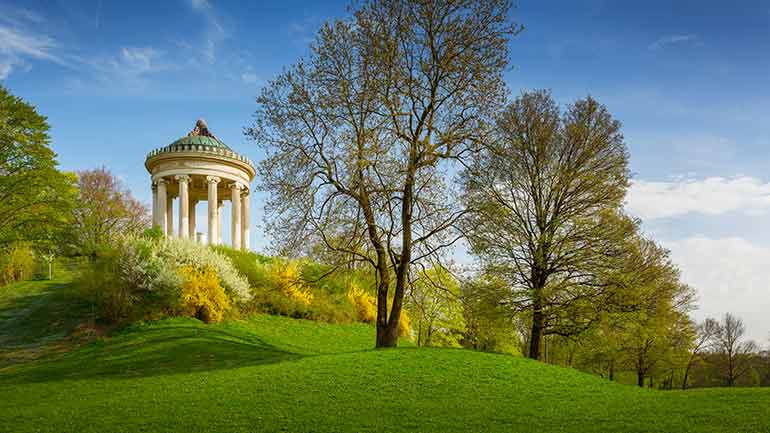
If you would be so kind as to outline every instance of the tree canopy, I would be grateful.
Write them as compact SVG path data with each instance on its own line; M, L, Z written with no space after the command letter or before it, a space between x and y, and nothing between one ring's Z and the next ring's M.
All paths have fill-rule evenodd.
M40 115L33 106L13 95L6 89L0 85L0 248L14 241L26 241L49 242L60 235L70 219L70 212L76 192L74 174L60 172L55 154L50 146L49 126L45 117Z
M607 294L605 277L615 265L611 259L622 255L622 240L635 233L637 223L619 213L628 183L628 154L618 123L605 108L591 97L577 101L562 112L547 91L525 92L513 101L497 118L488 140L464 174L467 206L472 210L466 223L468 237L473 251L489 269L508 282L512 292L507 302L517 310L528 310L532 316L529 357L540 357L540 341L544 334L571 335L584 329L589 324L580 320L585 317L579 310L601 303L601 297Z
M246 132L266 149L261 188L272 193L267 208L269 230L284 252L297 250L320 239L330 250L339 252L341 257L370 264L377 274L377 347L396 346L400 313L409 283L411 265L436 255L460 236L451 230L464 211L449 195L449 164L463 157L484 132L484 127L504 99L506 90L501 76L508 64L508 40L520 30L510 19L511 2L504 0L435 2L389 1L365 1L355 8L350 19L325 24L317 34L308 59L299 62L270 82L259 96L255 125Z

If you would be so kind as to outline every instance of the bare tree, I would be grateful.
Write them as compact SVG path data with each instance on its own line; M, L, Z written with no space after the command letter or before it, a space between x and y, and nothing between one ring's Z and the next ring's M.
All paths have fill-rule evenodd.
M136 234L150 227L149 210L146 206L134 198L130 191L121 180L116 177L104 166L93 170L86 170L78 172L78 182L79 198L73 212L73 223L71 233L73 237L73 242L81 254L95 256L100 246L111 241L119 234Z
M561 112L548 91L522 93L499 117L493 135L475 162L464 174L469 206L475 210L467 224L473 252L491 269L505 278L512 289L510 306L531 313L530 357L538 359L542 337L547 334L570 335L581 331L587 324L574 319L581 316L574 313L599 299L605 291L597 276L612 268L606 259L617 255L622 239L635 233L636 223L618 213L628 184L628 154L618 123L602 105L590 97L578 101Z
M272 194L267 206L267 229L285 252L296 252L319 240L342 258L369 263L377 274L377 347L389 347L397 345L398 325L412 265L437 254L460 238L451 229L465 211L449 195L453 162L461 160L482 135L488 120L506 96L502 73L508 65L508 41L519 29L510 21L511 3L507 0L409 1L405 0L364 1L350 19L323 25L311 47L310 55L271 81L259 96L255 125L246 132L266 150L260 187Z
M758 347L754 341L744 341L743 337L745 333L745 326L742 319L736 317L730 313L726 313L722 321L718 325L715 340L715 348L716 352L720 357L722 362L723 376L724 383L730 387L734 386L738 379L749 371L751 367L750 359L752 354L758 351Z
M682 384L682 389L686 390L690 372L694 364L700 359L702 354L710 349L714 344L714 340L718 333L719 329L719 324L714 318L707 318L702 323L698 324L695 330L695 339L693 340L689 358L685 368Z

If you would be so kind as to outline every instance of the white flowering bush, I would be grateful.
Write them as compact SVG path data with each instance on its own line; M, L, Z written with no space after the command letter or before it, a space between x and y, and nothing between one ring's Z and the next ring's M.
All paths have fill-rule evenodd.
M157 241L141 238L124 238L118 247L115 266L120 280L123 284L136 290L150 293L171 292L177 292L182 283L181 278L174 265L159 253L160 249Z
M243 304L252 298L248 282L233 265L229 258L207 246L180 239L153 239L142 237L125 237L120 239L89 269L81 277L81 285L101 308L103 316L113 321L133 320L147 318L155 318L183 314L182 301L182 289L187 282L182 270L213 273L233 304Z
M241 303L246 302L251 299L251 293L248 282L233 265L229 258L207 246L183 239L164 239L159 241L157 253L161 260L177 269L188 266L198 270L213 269L218 277L223 288L236 302Z

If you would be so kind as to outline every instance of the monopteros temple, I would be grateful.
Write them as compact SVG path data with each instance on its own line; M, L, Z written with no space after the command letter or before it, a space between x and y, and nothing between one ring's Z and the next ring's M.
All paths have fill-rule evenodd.
M196 232L196 205L203 200L208 202L207 239L211 245L222 243L223 204L227 200L231 200L231 236L232 248L249 250L249 200L250 184L255 175L255 169L251 160L235 152L211 133L204 120L198 120L194 129L187 135L164 147L154 150L147 155L145 165L151 176L153 201L152 211L153 225L161 229L165 236L172 237L189 238L203 242L204 234ZM178 231L174 234L174 200L178 196Z

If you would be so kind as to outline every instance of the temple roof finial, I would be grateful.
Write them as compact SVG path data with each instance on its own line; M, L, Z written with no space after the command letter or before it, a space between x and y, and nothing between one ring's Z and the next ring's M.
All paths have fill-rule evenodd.
M201 118L196 121L196 125L194 129L187 136L205 136L209 137L216 138L209 130L207 124L205 120Z

